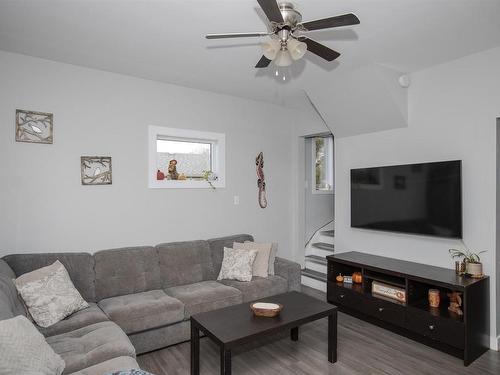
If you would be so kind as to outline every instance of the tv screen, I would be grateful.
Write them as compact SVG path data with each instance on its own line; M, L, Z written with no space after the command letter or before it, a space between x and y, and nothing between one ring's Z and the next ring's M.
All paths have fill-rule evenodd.
M356 169L351 169L351 226L358 228L418 234L452 238L462 238L461 162L461 161L438 162Z

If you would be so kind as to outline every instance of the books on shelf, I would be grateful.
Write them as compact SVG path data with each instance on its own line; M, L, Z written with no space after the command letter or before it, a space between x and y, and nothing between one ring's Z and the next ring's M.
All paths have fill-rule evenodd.
M372 295L389 299L404 303L406 303L406 293L405 289L397 287L377 281L372 281Z

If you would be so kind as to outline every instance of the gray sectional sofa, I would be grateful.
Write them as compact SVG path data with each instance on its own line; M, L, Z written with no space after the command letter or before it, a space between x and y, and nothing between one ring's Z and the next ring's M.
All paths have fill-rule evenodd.
M134 247L99 251L93 254L79 253L12 254L0 259L0 320L26 313L22 302L18 297L12 279L20 275L51 264L57 260L64 264L75 286L91 306L46 329L39 328L49 344L66 362L65 374L91 375L138 367L135 355L189 340L189 319L190 315L293 290L300 290L300 265L278 257L275 262L275 274L265 278L254 277L250 283L231 280L216 281L222 262L224 247L232 247L233 242L253 241L251 235L237 235L204 241L192 241L160 244L154 247Z

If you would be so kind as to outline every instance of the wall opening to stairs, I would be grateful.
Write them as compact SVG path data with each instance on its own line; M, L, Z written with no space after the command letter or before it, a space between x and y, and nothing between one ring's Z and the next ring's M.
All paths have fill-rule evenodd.
M304 137L304 174L305 178L304 187L304 266L302 277L302 284L321 290L326 290L326 256L333 253L334 245L334 196L335 192L334 173L334 139L332 133L325 133L312 136Z

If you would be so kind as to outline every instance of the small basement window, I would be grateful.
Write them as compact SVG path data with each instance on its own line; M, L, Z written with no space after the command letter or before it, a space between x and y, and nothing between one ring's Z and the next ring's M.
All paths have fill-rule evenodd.
M225 187L225 135L221 133L203 132L192 130L150 126L149 133L149 188L220 188Z

